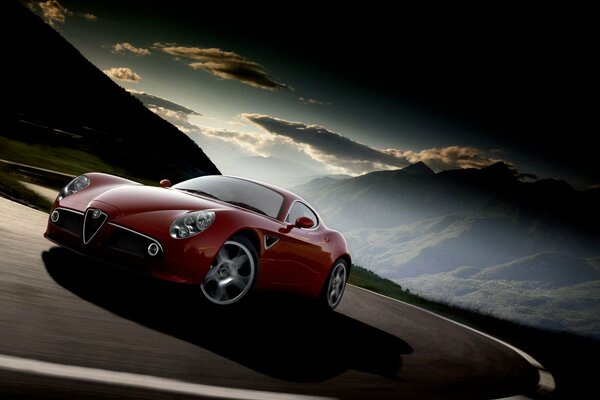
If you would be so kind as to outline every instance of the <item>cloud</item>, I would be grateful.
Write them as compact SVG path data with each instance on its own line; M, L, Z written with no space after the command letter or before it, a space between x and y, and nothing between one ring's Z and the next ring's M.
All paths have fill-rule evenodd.
M161 106L151 105L146 105L149 109L174 125L204 147L208 142L211 149L219 148L227 154L224 158L232 156L238 156L242 154L250 154L264 156L270 155L270 152L265 150L269 142L277 139L269 137L274 135L262 135L258 133L251 133L235 130L219 129L203 126L190 122L189 117L192 115L188 112ZM226 144L225 148L222 147Z
M326 105L328 106L332 104L331 102L325 102L310 98L299 97L298 100L305 104L316 105Z
M111 78L123 81L136 83L142 80L141 76L129 68L125 67L115 67L102 71Z
M37 3L43 17L49 25L53 26L57 23L64 23L66 19L66 16L72 16L73 13L64 7L56 0L49 0L46 2L41 2Z
M140 48L133 45L127 42L122 42L124 43L116 43L112 48L112 52L115 53L123 53L128 51L129 52L136 55L137 56L146 56L151 54L151 53L148 49L144 48Z
M244 132L236 130L218 129L203 126L190 122L189 116L200 116L202 115L190 109L159 97L135 90L128 89L128 91L142 101L148 109L170 122L183 132L189 135L193 134L201 136L205 138L214 139L220 142L226 142L234 145L238 148L245 150L252 154L267 156L263 149L267 143L276 140L275 135Z
M474 147L450 146L448 147L427 149L417 152L408 150L399 152L401 156L407 159L412 163L420 161L424 162L433 169L438 171L446 169L467 168L482 168L502 160L490 156L485 152ZM383 151L393 154L397 154L398 150L388 149Z
M199 130L206 136L233 144L251 153L265 157L272 155L272 152L268 151L268 147L273 144L273 143L276 138L271 138L267 136L259 134L233 130L215 129L204 127L199 127Z
M266 90L293 90L289 85L276 81L266 70L263 66L236 53L222 50L218 48L206 48L182 46L172 43L153 43L154 48L175 57L177 60L185 60L191 68L204 70L222 79L235 80L250 86Z
M27 3L27 7L34 12L41 15L44 20L50 25L54 27L56 23L65 23L67 16L73 16L74 13L61 5L57 0L50 0L46 1L34 2ZM85 12L75 14L78 16L86 19L90 21L96 21L98 16L87 12Z
M161 108L166 110L170 110L177 113L181 113L186 116L200 116L201 114L193 110L181 105L155 95L154 95L133 89L126 89L128 92L138 99L147 107L151 109L154 108Z
M275 135L241 131L242 130L219 129L197 125L188 119L189 114L180 111L176 111L161 107L149 107L149 109L162 117L172 123L185 133L189 135L193 134L212 141L224 142L233 145L234 149L242 150L246 153L266 157L271 155L275 152L272 147L279 140Z
M90 21L97 21L97 16L93 14L89 13L85 12L87 13L81 13L80 16Z
M306 181L316 175L330 173L323 164L317 163L294 145L286 144L282 138L259 129L242 119L226 122L225 125L233 125L235 129L204 126L204 123L216 123L213 118L201 116L190 119L188 114L171 110L161 107L148 106L150 110L170 122L196 142L219 167L222 173L265 181L285 187Z
M244 118L271 133L291 140L312 158L328 165L332 171L341 173L360 174L375 170L400 168L408 165L408 160L398 155L387 153L350 139L318 125L308 125L298 122L292 122L260 114L242 114Z
M428 149L417 152L409 150L385 149L377 149L350 139L337 133L320 126L288 121L270 116L258 114L242 114L242 117L272 134L277 135L293 143L312 158L323 163L332 171L356 175L378 170L395 169L404 167L411 163L422 161L426 163L436 171L457 168L479 168L496 163L498 159L487 157L484 151L471 147L454 146Z

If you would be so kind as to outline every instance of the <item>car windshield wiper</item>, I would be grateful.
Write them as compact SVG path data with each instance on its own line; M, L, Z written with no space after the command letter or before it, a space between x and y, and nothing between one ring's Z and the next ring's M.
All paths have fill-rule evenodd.
M194 189L189 189L183 188L177 190L185 191L191 193L196 194L214 199L219 200L221 200L216 196L211 194L203 191Z
M245 208L252 211L268 216L265 212L259 209L247 204L242 202L232 201L226 201L226 202L240 207Z

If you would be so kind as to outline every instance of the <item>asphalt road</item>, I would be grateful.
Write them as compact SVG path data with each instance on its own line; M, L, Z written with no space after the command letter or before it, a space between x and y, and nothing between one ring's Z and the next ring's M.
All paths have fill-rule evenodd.
M349 286L338 311L326 316L308 312L302 300L269 295L259 297L248 307L226 312L207 307L197 300L201 294L193 288L159 282L96 263L55 246L42 237L48 215L0 198L0 355L67 365L131 373L223 388L233 388L349 399L381 398L436 399L493 399L532 393L538 382L538 371L516 352L490 339L419 309ZM155 399L192 398L186 395L114 384L83 381L59 376L52 377L0 367L0 398L60 398L93 399L106 397Z

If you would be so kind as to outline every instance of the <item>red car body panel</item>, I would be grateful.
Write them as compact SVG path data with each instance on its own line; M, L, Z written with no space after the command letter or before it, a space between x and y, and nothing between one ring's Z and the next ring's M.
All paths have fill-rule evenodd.
M145 186L132 181L106 174L88 173L90 183L88 187L55 202L52 210L58 210L62 218L55 223L49 220L45 237L58 244L80 253L149 274L161 279L192 284L200 284L224 242L237 233L242 233L254 242L259 258L259 269L255 288L259 290L282 290L295 292L314 297L319 294L335 261L344 257L350 267L350 258L346 242L341 234L327 228L321 219L315 229L302 229L284 222L290 208L295 201L304 201L290 192L264 184L284 196L283 204L276 219L227 203L174 189ZM214 222L204 231L192 237L181 239L170 237L169 227L175 219L186 212L211 209L216 215ZM89 208L101 210L107 215L107 220L87 244L82 240L84 215ZM144 253L146 243L157 242L162 251L156 258ZM266 234L280 239L267 249L265 239Z

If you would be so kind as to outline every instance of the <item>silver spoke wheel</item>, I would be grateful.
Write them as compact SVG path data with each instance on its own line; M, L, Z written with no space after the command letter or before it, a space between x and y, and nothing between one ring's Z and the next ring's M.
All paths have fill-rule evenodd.
M341 300L345 287L347 276L347 272L345 264L342 262L338 262L334 267L328 284L327 295L327 300L328 304L332 309L336 307Z
M201 286L202 291L208 300L219 305L225 305L234 303L243 298L250 289L256 272L255 260L250 251L245 245L234 240L225 242L217 254L214 261L206 275L204 281Z

